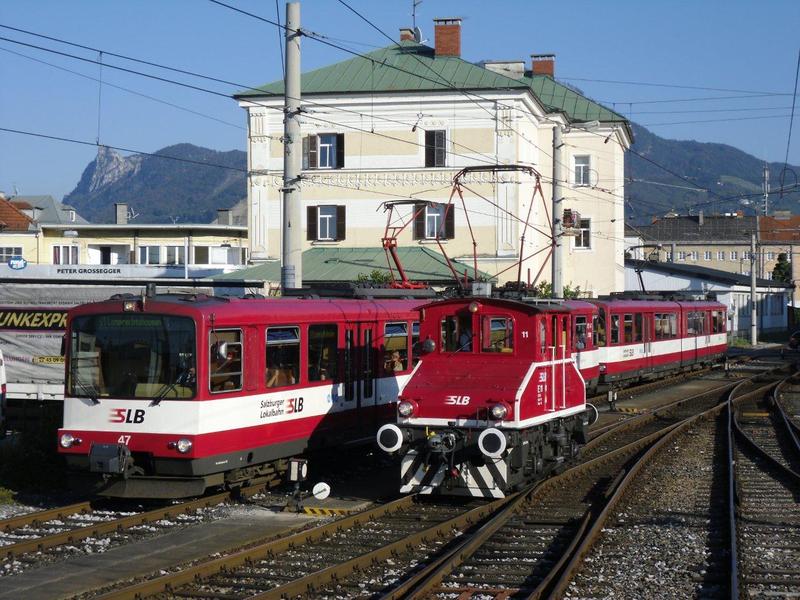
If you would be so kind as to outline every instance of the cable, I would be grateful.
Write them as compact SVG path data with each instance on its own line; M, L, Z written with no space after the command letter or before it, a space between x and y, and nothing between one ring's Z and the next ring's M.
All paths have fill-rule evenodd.
M766 93L777 96L789 96L789 93L777 92L766 92L762 90L755 91L751 90L747 90L698 86L644 82L596 79L586 78L564 77L559 77L560 80L571 81L580 81L622 85L626 85L683 89L724 92L750 94L762 94Z
M275 0L276 16L279 28L276 31L278 42L279 51L281 59L282 74L285 80L285 59L283 53L283 46L281 34L280 29L281 29L280 20L279 1Z
M789 118L791 115L771 115L767 116L742 117L734 118L711 119L703 120L697 120L677 122L648 123L640 124L645 127L650 127L674 125L695 124L726 122L772 119L782 119Z
M784 175L788 165L788 159L792 133L795 108L795 102L797 93L798 81L798 76L800 76L800 51L799 49L797 63L793 97L791 115L788 134L787 145L784 164L784 168L781 173L780 184L782 188L784 184L785 175ZM783 193L781 191L780 198L783 198Z

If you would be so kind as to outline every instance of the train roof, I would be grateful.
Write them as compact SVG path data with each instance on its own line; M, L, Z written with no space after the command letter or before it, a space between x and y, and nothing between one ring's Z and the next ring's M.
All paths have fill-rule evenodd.
M80 305L70 311L70 315L113 313L123 313L123 302L132 300L137 301L136 314L153 314L162 313L191 316L200 319L213 314L218 323L227 322L258 323L266 320L287 322L317 319L334 321L373 318L397 317L410 313L428 300L420 299L388 299L384 300L331 298L319 299L280 298L234 298L179 294L175 295L159 295L144 298L144 310L141 309L142 296L118 295L104 301Z
M659 299L636 299L618 298L611 297L592 301L599 306L622 310L636 310L640 311L663 310L673 310L677 307L687 307L689 306L711 308L725 308L725 305L716 301L706 300L693 300L684 298L675 300Z
M477 302L482 305L500 308L511 311L516 311L531 314L550 312L565 312L577 308L577 304L586 305L587 309L591 310L591 305L576 300L576 306L570 306L570 301L565 301L550 299L512 299L475 296L477 297L466 297L443 300L426 304L420 308L430 308L434 309L457 306L468 306L473 302Z

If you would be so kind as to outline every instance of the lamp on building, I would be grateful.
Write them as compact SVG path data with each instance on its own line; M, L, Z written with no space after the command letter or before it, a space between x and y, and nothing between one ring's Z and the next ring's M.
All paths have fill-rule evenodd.
M62 232L62 236L68 238L73 238L78 237L79 234L77 230L65 230Z

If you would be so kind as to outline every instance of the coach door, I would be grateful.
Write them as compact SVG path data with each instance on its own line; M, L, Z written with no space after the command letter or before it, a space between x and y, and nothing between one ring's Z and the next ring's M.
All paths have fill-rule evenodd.
M364 432L370 431L377 424L377 417L375 413L376 395L376 375L377 371L375 345L376 333L376 323L347 323L345 330L345 398L348 409L354 409L351 423Z
M566 408L566 381L567 377L566 360L571 357L571 350L568 343L569 315L550 314L550 337L552 345L549 349L550 373L550 380L552 384L550 388L550 397L548 407L550 411L560 410Z
M654 332L653 317L653 313L634 313L634 322L637 338L643 343L643 359L642 370L646 373L652 372L654 364L653 355L653 349L652 345Z

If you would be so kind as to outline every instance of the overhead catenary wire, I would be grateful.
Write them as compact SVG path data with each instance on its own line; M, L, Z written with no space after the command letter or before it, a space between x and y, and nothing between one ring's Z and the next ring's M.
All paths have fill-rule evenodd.
M798 77L800 77L800 50L798 50L798 54L795 78L793 99L792 102L791 117L788 131L788 135L786 151L784 163L784 168L781 173L780 182L781 187L783 187L785 182L785 173L788 166L788 159L790 148L792 132L795 107L795 102L797 93L798 81ZM780 198L783 198L783 193L781 191Z

